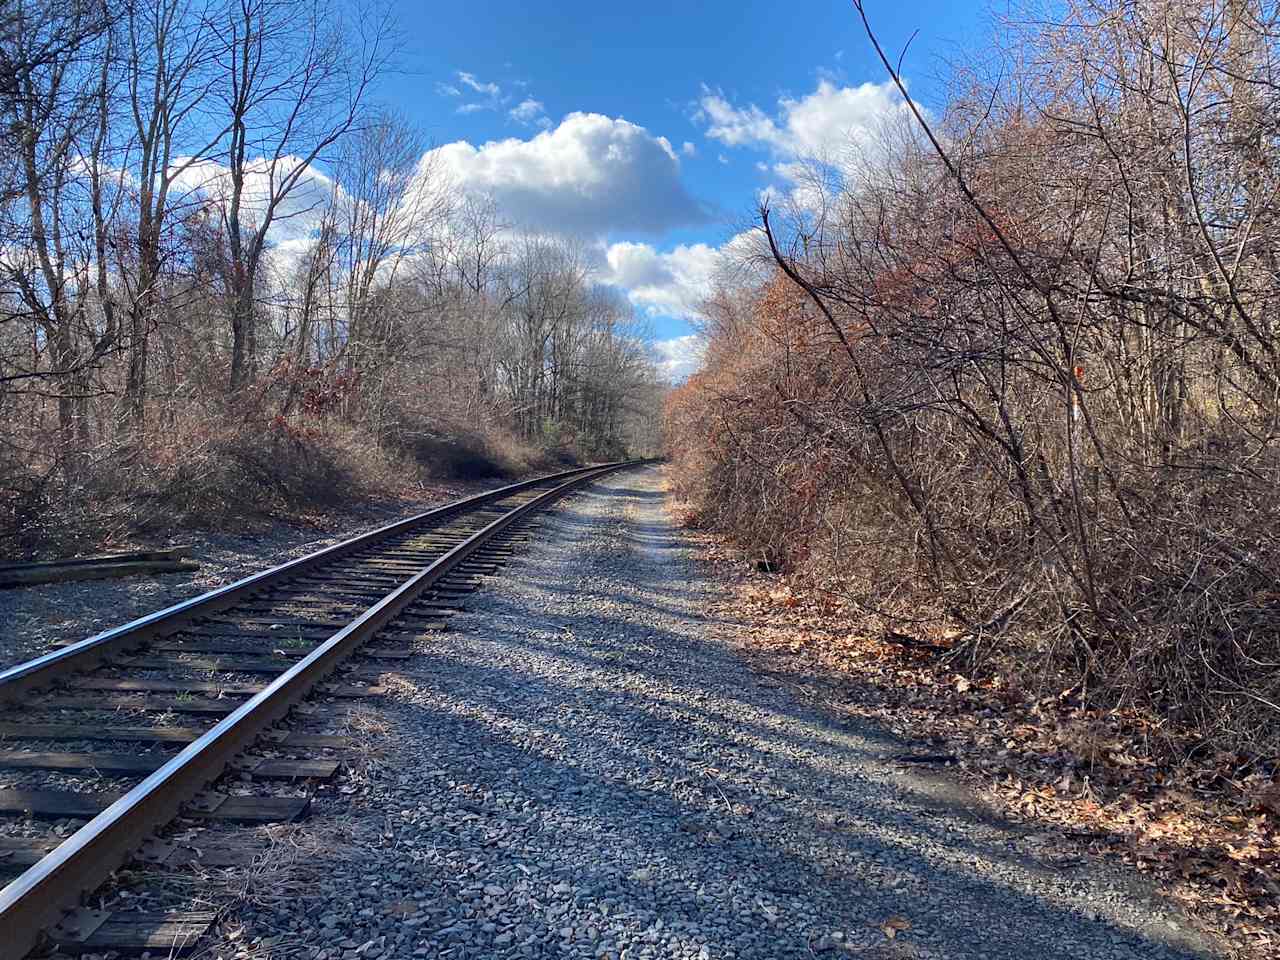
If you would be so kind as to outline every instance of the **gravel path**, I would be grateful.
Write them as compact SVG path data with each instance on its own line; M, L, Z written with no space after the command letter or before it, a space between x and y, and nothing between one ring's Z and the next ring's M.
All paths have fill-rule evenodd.
M313 851L278 883L288 896L251 896L228 917L230 936L205 954L319 958L444 957L811 958L844 956L946 958L1187 958L1213 955L1133 878L1080 864L1047 863L1035 856L1035 839L1001 824L941 780L903 769L889 758L905 749L874 729L839 727L750 669L703 619L706 596L692 552L665 515L657 469L604 480L542 520L539 541L471 600L451 631L425 643L384 710L360 788L307 825Z

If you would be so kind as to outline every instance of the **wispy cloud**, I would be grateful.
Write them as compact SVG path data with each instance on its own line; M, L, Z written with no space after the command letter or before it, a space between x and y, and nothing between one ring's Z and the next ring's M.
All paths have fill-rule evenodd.
M610 245L606 251L607 270L602 273L603 281L624 290L631 302L652 314L687 318L699 315L702 303L711 293L714 279L726 264L724 252L706 244L680 245L665 253L646 243L621 241Z
M538 126L544 129L551 127L551 122L545 112L545 104L531 97L523 100L516 106L509 110L508 115L511 119L523 125L530 126Z
M490 82L481 82L474 74L464 71L458 71L457 76L459 81L476 92L492 97L499 97L501 93L501 89L498 84Z
M482 81L474 73L467 71L457 71L455 75L456 83L439 83L436 87L438 94L452 98L462 98L468 100L457 107L456 112L464 115L488 110L497 111L503 108L511 99L511 95L504 95L500 84L490 81ZM478 95L480 99L471 99Z

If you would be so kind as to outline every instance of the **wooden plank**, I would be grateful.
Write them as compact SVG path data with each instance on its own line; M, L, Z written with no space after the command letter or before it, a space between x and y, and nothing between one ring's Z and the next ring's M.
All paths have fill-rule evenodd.
M305 797L248 797L213 795L221 799L209 805L210 809L203 809L199 803L194 803L184 810L184 816L196 819L216 820L242 824L258 824L284 822L294 822L303 818L310 809L310 799Z
M339 629L351 622L349 618L331 618L309 617L301 619L296 615L278 613L274 616L243 615L232 611L218 617L203 618L192 625L197 629L203 629L210 626L223 626L272 633L291 633L296 627L305 630L328 629Z
M73 682L73 686L96 690L188 690L201 692L220 691L229 696L245 696L253 694L266 687L231 684L221 684L217 681L155 680L109 680L93 681L91 676L86 682ZM273 662L279 665L273 667L257 666L255 660L246 659L242 660L225 660L225 671L241 671L245 673L282 673L293 664ZM167 669L171 671L185 665L169 660L158 659L154 660L140 660L129 665L144 669ZM357 668L352 673L357 676L368 672L371 667ZM193 665L191 669L210 669ZM237 667L237 663L247 664L245 668ZM90 681L98 685L90 687Z
M280 614L283 608L298 608L287 611L294 615L309 616L317 612L329 611L336 615L345 615L350 609L362 606L361 602L344 600L331 596L322 596L314 594L288 595L275 599L275 591L265 599L252 600L237 604L234 611L262 615Z
M0 751L0 768L14 769L81 770L110 774L149 773L157 769L168 759L170 755L160 755L104 753Z
M377 592L379 597L391 592L412 578L408 575L397 577L393 576L379 577L367 575L353 576L343 575L327 582L329 587L336 591L349 590L362 592L368 590Z
M262 843L244 842L205 842L202 838L199 848L153 839L144 843L135 854L134 860L141 863L173 869L241 867L251 865L256 858L269 850L270 846Z
M268 644L265 648L254 645L247 649L243 646L224 640L214 639L184 642L180 641L175 642L167 641L151 645L149 649L161 652L208 654L245 654L265 653L270 649L270 655L287 663L292 663L310 651L306 648L272 647ZM382 659L404 659L412 655L411 651L403 648L371 647L361 647L357 654L361 656Z
M222 694L228 696L251 696L266 688L262 685L227 684L214 682L155 679L109 679L90 677L72 679L69 685L77 689L112 691L199 692L209 692Z
M120 798L120 793L80 793L46 790L0 790L0 813L27 815L40 819L91 818ZM310 806L309 797L223 797L208 810L193 806L183 811L184 815L196 819L256 824L297 821L306 814Z
M51 929L49 938L65 951L76 953L118 951L123 953L162 952L166 955L176 955L193 948L198 940L211 928L216 916L212 913L150 913L112 912L88 934L62 924Z
M275 731L268 731L261 735L260 739L265 742L292 749L322 749L351 750L355 748L353 742L344 736Z
M340 587L353 584L367 584L379 586L387 584L398 584L404 582L408 577L370 572L359 572L345 570L334 572L326 575L318 574L300 577L296 582L325 586Z
M241 705L238 701L201 698L142 697L112 696L103 694L94 698L62 696L49 697L31 704L41 708L81 710L85 711L120 710L133 710L164 711L183 714L217 716L229 714Z
M363 647L356 651L356 656L365 658L397 661L411 659L414 654L410 649L404 648L372 647Z
M339 765L338 761L324 760L260 759L236 768L250 773L254 778L273 780L318 779L330 779L337 774Z
M355 681L359 683L377 684L385 674L398 670L398 666L392 665L369 664L352 666L348 664L343 667L341 675L333 679L340 682Z
M137 561L133 562L106 563L99 565L70 566L39 570L12 570L0 573L0 587L26 586L49 583L116 578L146 574L193 572L199 570L199 564L188 561Z
M0 564L0 574L13 570L19 570L99 564L113 562L152 560L174 560L188 557L192 549L191 544L168 548L159 548L129 552L60 559L51 561L31 561Z
M288 660L283 658L241 657L223 656L225 657L191 657L183 660L175 659L141 657L116 661L119 665L144 670L166 671L185 670L206 670L226 672L277 675L286 671L292 663Z
M27 815L40 819L89 818L95 816L122 795L117 793L76 793L68 791L5 789L0 791L0 813Z
M329 603L368 604L370 596L381 596L383 592L383 584L375 587L355 586L342 586L330 581L319 582L313 581L291 580L285 584L266 590L261 596L261 602L290 604L304 600L308 602L324 601Z
M264 629L260 626L252 627L236 627L229 625L198 625L185 628L180 632L182 636L197 639L214 639L237 638L249 642L267 645L278 645L298 640L315 641L326 639L351 621L347 620L332 628L325 626L284 628L280 630Z
M185 744L193 741L204 733L203 729L190 727L88 726L72 724L40 724L0 723L0 737L54 740L88 740L167 743ZM291 749L329 748L340 749L350 747L350 742L343 737L276 731L266 731L261 738L264 742Z
M402 623L410 625L420 629L437 629L442 630L448 627L449 621L444 618L424 616L411 613L401 613L392 620L392 624Z
M386 688L379 686L347 685L337 684L322 686L320 690L321 695L339 699L351 699L369 697L381 697L386 695Z
M414 546L395 550L384 550L377 553L377 558L390 558L406 562L429 563L464 540L458 540L422 541L416 541Z
M19 853L32 856L41 855L50 851L62 842L62 838L0 837L0 856L9 853Z
M178 727L142 727L132 726L106 727L98 725L56 724L39 723L33 724L0 722L0 737L9 738L58 740L68 739L107 740L146 742L187 743L195 739L203 733L201 729Z
M294 651L304 654L331 637L338 630L329 630L309 632L301 635L282 632L270 633L252 633L244 631L210 632L199 630L185 630L181 636L191 643L241 641L241 646L231 648L231 653L258 653L273 652L277 650Z
M297 659L309 651L305 648L283 648L269 644L249 643L236 643L232 637L217 637L186 640L166 640L152 644L148 647L148 651L167 653L222 654L261 655L270 650L272 654Z
M16 838L0 837L0 877L12 878L20 874L40 860L60 844L62 839L42 838Z
M390 625L379 633L386 639L401 642L413 642L422 640L438 638L448 632L443 628L430 629L405 626Z

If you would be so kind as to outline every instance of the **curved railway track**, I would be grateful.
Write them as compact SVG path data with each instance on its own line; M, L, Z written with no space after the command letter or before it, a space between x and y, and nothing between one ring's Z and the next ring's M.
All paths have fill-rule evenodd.
M155 862L173 856L175 847L154 839L155 831L180 815L214 822L257 823L296 819L308 806L305 784L332 776L339 764L340 738L273 729L299 702L311 695L341 699L378 696L381 667L409 657L396 638L437 628L482 575L494 573L508 555L522 522L573 489L637 461L576 470L500 488L391 524L0 672L0 826L0 918L0 959L24 957L51 928L62 946L87 943L110 917L77 907L82 898L131 858ZM63 839L40 824L64 818L88 821ZM235 792L206 789L228 770L237 775Z

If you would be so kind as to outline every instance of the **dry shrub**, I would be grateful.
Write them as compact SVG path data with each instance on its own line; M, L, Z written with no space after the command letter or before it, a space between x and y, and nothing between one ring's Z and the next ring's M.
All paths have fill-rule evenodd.
M407 430L396 437L395 445L428 476L439 480L473 481L521 476L539 470L549 470L564 462L577 463L577 456L540 447L499 425L475 427L456 423L442 422Z
M0 539L14 555L61 555L113 542L160 537L191 527L211 527L253 518L314 514L343 507L361 499L403 496L416 490L419 472L411 461L377 444L358 429L336 422L299 429L277 420L190 413L140 435L137 430L84 452L74 480L55 468L41 481L30 471L15 470L5 505L9 527L0 529Z
M441 419L423 421L405 413L399 419L399 428L388 443L424 474L436 480L455 480L468 481L506 479L558 468L581 461L576 452L534 444L498 422L476 425Z
M329 424L324 430L292 431L273 424L245 423L227 425L193 422L174 426L162 441L140 450L122 449L122 471L98 476L93 493L107 502L115 498L130 503L141 526L150 527L167 517L186 524L209 525L237 517L316 512L342 505L359 495L390 496L405 489L397 476L400 465L370 440L349 427Z
M729 533L761 561L783 565L841 600L863 630L896 632L951 649L951 662L1049 692L1073 688L1096 706L1140 710L1173 744L1275 753L1280 703L1280 360L1275 331L1280 216L1270 198L1279 187L1280 8L1265 3L1257 20L1222 19L1210 5L1083 6L1018 37L1020 57L993 87L971 81L941 120L950 167L919 134L906 134L846 176L826 211L761 219L774 251L772 275L720 293L706 305L706 368L672 397L665 416L678 494L703 523ZM1107 72L1061 70L1061 63L1108 63L1122 75L1134 62L1167 62L1148 83L1110 85Z
M185 529L235 524L246 519L314 515L367 500L415 496L426 481L493 481L557 469L578 460L571 451L541 448L499 425L476 427L443 422L414 426L409 415L400 416L396 429L380 439L366 426L330 416L296 415L291 419L265 414L260 403L237 409L193 406L141 431L133 428L112 434L92 447L77 450L74 472L57 459L0 464L0 546L14 557L57 556L96 549L106 544L168 536Z
M1141 709L1182 745L1202 740L1221 747L1274 751L1280 654L1280 454L1224 426L1191 441L1173 462L1115 465L1116 497L1097 468L1084 464L1076 485L1058 471L1029 485L1038 521L1010 480L1013 469L953 417L925 407L871 431L867 406L825 391L812 368L797 385L795 354L734 327L729 351L709 350L709 366L671 397L666 419L672 462L672 493L685 503L689 523L726 532L755 559L779 566L844 603L857 630L906 633L924 641L952 645L955 664L980 673L1001 673L1042 694L1077 686L1093 703ZM1046 437L1036 452L1049 465L1062 462L1061 451ZM1040 409L1007 410L1024 434ZM827 372L853 376L823 351ZM809 323L797 298L795 324Z

